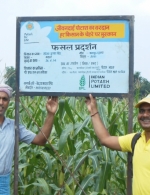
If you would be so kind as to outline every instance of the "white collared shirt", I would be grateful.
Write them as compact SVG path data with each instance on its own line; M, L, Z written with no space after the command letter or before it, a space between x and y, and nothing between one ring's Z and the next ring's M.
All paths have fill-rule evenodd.
M15 121L11 119L7 118L6 117L1 127L0 128L0 175L4 175L9 173L11 172L12 162L14 154L15 136L15 131L14 127L15 125ZM27 130L23 125L19 125L19 141L24 142L28 144L30 144L33 140L35 138L36 134L31 131Z

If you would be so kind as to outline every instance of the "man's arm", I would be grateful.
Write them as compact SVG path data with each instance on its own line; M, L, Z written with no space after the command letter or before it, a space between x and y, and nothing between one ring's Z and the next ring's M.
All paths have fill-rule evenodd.
M56 97L50 97L52 98L48 98L46 105L47 112L47 116L45 120L44 124L40 132L37 134L32 142L32 144L41 145L45 145L46 142L50 135L52 129L54 117L56 111L58 106L58 98Z
M109 148L116 150L121 150L121 148L119 144L119 141L117 136L111 136L105 127L99 115L97 108L96 100L90 93L89 98L86 99L86 104L91 116L93 125L95 132L101 143L103 145Z

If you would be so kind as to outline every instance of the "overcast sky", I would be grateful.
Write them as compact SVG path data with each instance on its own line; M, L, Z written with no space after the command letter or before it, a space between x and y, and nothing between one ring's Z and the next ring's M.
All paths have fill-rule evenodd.
M0 31L0 76L4 70L5 66L15 66L16 46L16 17L31 16L85 16L118 15L135 15L134 32L134 72L137 71L141 72L141 76L149 80L150 81L149 75L150 73L149 51L150 39L150 27L149 23L150 19L150 11L149 0L79 0L42 0L4 0L0 0L0 22L1 26Z

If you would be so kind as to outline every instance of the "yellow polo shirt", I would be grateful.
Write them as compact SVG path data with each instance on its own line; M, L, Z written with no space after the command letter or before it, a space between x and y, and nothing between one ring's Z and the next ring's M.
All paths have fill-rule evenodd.
M150 195L150 139L147 143L145 140L145 132L143 131L135 146L133 161L133 195ZM124 136L120 136L119 139L119 143L121 147L122 151L126 152L130 152L131 150L131 141L135 133L132 133Z

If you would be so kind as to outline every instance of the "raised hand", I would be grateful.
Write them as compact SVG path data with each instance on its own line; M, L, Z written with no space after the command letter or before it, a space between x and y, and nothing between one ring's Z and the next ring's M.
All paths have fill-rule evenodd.
M58 104L58 97L55 97L51 96L50 98L49 96L46 104L46 107L48 114L55 114L56 110L57 112Z
M97 109L97 105L96 100L91 94L88 95L90 96L86 98L86 102L85 100L88 110L90 113L92 115L98 111Z

